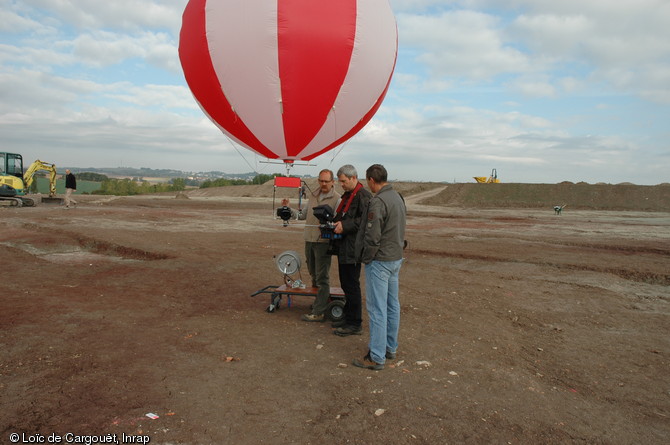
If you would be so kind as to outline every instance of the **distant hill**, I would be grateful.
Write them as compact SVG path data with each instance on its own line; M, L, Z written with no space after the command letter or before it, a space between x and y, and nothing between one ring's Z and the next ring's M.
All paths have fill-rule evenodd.
M221 171L195 172L185 172L180 170L166 169L155 169L144 167L139 168L125 167L106 168L88 167L84 168L80 167L59 167L59 172L69 168L75 174L83 172L90 172L102 174L112 177L128 177L132 178L137 177L164 178L168 179L194 177L202 180L223 178L230 179L240 179L251 180L258 174L254 172L229 174Z

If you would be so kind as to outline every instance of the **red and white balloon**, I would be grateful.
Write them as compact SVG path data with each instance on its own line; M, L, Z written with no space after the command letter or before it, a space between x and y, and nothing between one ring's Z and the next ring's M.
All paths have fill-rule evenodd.
M379 108L389 86L397 55L397 28L394 16L387 0L190 0L184 12L179 47L179 54L186 80L199 105L211 120L233 140L265 157L284 161L309 160L341 144L362 129Z

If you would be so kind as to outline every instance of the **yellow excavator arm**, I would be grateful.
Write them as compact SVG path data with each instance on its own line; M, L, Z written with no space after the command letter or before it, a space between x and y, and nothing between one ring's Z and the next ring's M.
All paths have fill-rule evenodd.
M31 164L24 174L23 178L26 191L33 182L35 173L39 171L49 171L49 180L50 188L49 197L54 197L56 193L56 181L57 173L55 164L45 162L37 160Z

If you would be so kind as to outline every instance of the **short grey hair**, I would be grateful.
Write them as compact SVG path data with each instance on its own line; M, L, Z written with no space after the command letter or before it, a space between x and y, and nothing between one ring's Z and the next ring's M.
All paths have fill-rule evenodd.
M347 177L348 178L358 177L357 171L353 165L348 164L339 168L337 172L337 176L339 179L339 176L343 175Z

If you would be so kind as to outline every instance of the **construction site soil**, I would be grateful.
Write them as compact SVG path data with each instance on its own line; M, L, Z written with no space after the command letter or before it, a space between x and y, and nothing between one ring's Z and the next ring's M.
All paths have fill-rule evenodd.
M400 278L401 319L399 355L378 372L351 366L367 352L367 315L362 336L337 337L328 323L306 323L299 317L310 310L311 297L294 297L269 314L269 294L251 295L266 286L284 284L273 257L286 250L303 251L302 223L293 221L286 228L273 215L272 184L195 190L172 195L127 197L77 196L80 205L72 209L43 204L32 208L0 208L2 264L0 338L0 443L102 443L106 440L149 440L153 444L363 444L370 443L415 444L489 443L504 444L667 444L670 434L670 186L562 184L455 184L397 183L408 204L408 245ZM339 286L335 261L331 269L331 285ZM295 191L279 189L275 201ZM552 207L566 204L559 216ZM309 282L305 266L301 278Z

